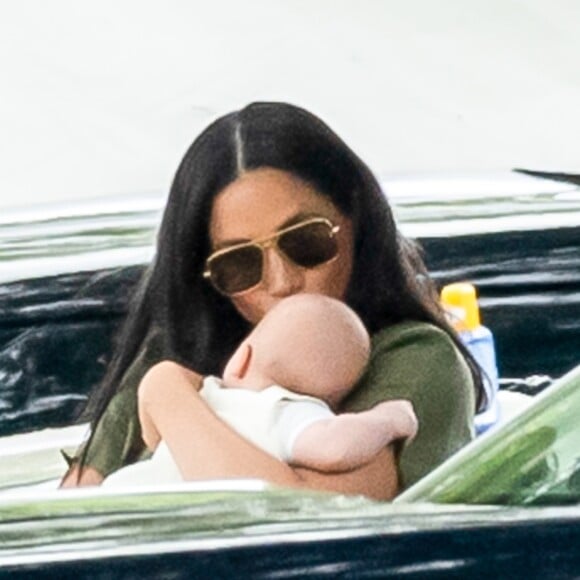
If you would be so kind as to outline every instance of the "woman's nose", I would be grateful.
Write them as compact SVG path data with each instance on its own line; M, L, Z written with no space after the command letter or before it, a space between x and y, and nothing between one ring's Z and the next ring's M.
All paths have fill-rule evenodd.
M272 296L288 296L297 293L302 290L304 279L303 273L300 268L292 263L287 259L274 247L270 247L265 250L264 261L264 269L262 285Z

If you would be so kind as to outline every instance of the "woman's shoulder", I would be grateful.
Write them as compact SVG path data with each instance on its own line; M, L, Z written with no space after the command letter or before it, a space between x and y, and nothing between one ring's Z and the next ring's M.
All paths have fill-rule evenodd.
M473 389L471 374L464 358L447 332L431 323L415 321L407 321L384 328L373 335L370 361L366 371L349 401L358 409L369 406L387 398L406 398L413 400L423 397L427 387L431 397L440 390L442 396L463 396L470 397Z
M447 376L451 374L464 380L470 380L471 376L466 362L449 333L433 324L419 321L405 321L380 330L372 338L370 369L383 374L385 365L389 368L390 374L409 376L421 376L427 373L434 379L438 377L446 382Z
M453 341L447 332L435 325L427 322L419 321L406 321L388 326L376 332L371 338L372 349L373 353L389 348L407 346L411 347L416 346L422 350L426 347L433 348L457 350Z

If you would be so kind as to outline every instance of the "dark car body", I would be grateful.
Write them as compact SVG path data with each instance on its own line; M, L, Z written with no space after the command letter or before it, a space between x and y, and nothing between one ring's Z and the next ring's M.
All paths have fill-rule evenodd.
M55 491L7 485L0 495L0 575L62 577L291 577L580 578L580 500L577 491L580 456L580 405L578 372L580 336L580 189L572 176L534 177L508 173L492 176L390 178L385 184L403 231L421 241L429 269L439 284L466 279L478 287L483 320L495 335L501 376L517 380L532 393L537 382L526 380L534 373L563 378L540 394L532 406L507 425L486 434L389 505L328 494L271 489L258 482L226 482L124 493L100 490ZM70 425L102 375L111 351L111 340L127 310L128 303L149 258L164 196L143 196L103 205L50 206L35 214L15 211L1 216L0 238L0 435L16 437L33 430ZM0 459L6 467L32 456L24 454Z

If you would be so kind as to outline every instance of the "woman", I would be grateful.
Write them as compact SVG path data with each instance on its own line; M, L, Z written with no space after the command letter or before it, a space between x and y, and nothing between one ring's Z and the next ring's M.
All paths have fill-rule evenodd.
M386 498L420 478L472 438L474 410L484 403L480 370L446 322L417 249L397 231L391 209L370 169L321 121L301 108L279 103L257 103L218 119L194 141L177 171L160 228L155 259L143 279L123 329L109 371L92 402L92 433L81 456L67 475L63 485L96 484L114 470L141 457L144 448L137 415L137 387L145 375L141 394L151 410L157 395L147 392L147 373L155 373L155 363L167 359L180 363L174 367L177 380L184 372L195 385L198 374L221 374L225 361L252 326L282 297L299 292L321 293L343 300L357 312L374 338L369 369L345 404L343 410L362 411L385 399L402 398L412 401L419 421L419 434L398 458L399 484L394 475L394 455L388 450L366 467L347 474L324 475L313 472L294 470L250 446L209 411L190 388L191 433L195 446L215 445L214 453L223 458L220 472L206 475L260 477L282 484L306 486Z

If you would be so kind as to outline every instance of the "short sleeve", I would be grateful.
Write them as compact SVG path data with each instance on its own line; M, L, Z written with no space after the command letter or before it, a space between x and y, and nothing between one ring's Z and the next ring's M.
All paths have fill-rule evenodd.
M451 339L444 331L428 323L406 322L383 330L373 337L371 357L367 370L357 387L345 402L343 411L356 411L369 409L381 401L402 398L412 402L418 421L419 428L416 438L402 450L399 460L401 482L403 487L408 487L439 465L473 438L473 422L475 406L473 380L467 364Z
M303 400L285 400L280 403L275 425L275 429L278 435L280 446L280 458L284 461L291 463L293 446L298 436L310 425L320 420L332 418L335 416L331 409L321 401L309 400L305 399Z
M159 350L154 339L141 352L136 358L125 374L118 392L112 398L96 427L85 457L85 464L95 469L105 477L124 466L149 455L141 436L141 431L138 417L137 396L137 390L141 380L147 371L159 358ZM78 450L77 457L82 452Z
M92 467L105 477L127 464L138 458L143 446L138 418L136 391L132 389L125 389L114 396L96 427L95 432L86 453L85 464Z

